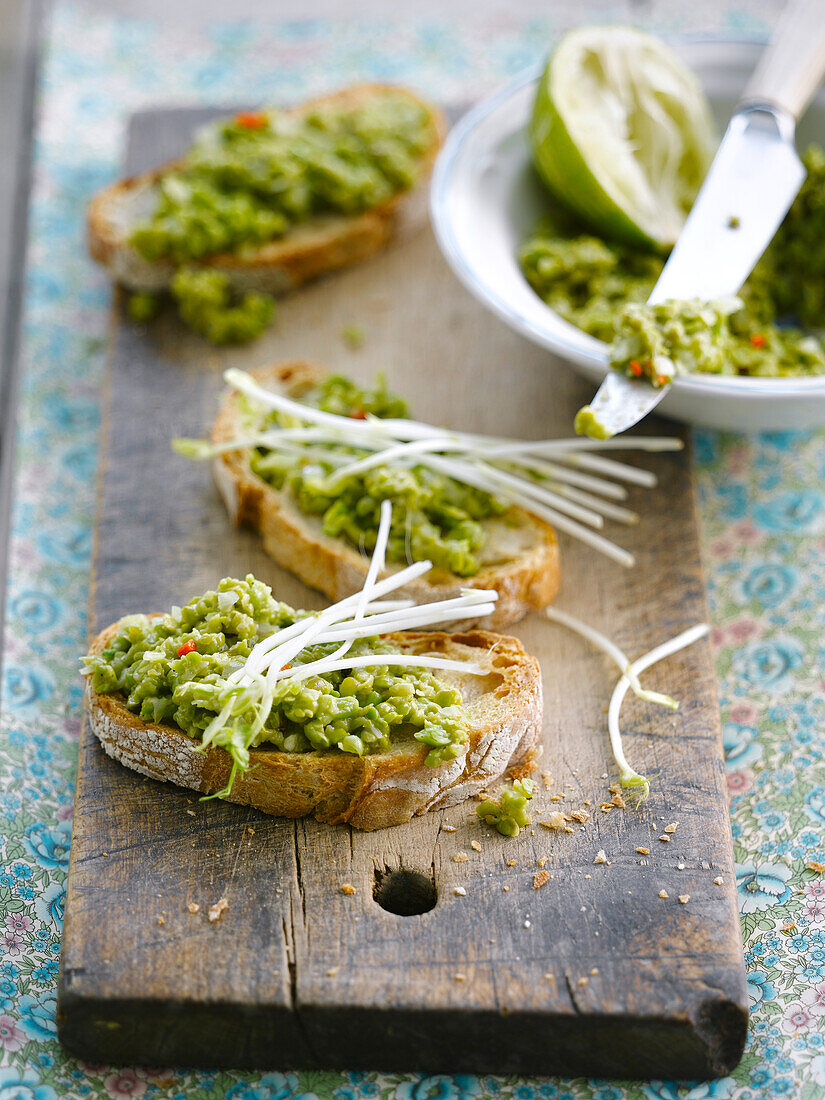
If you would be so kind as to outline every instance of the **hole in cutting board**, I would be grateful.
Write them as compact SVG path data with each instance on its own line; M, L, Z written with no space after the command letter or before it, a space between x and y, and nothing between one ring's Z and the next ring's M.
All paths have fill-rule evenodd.
M401 916L420 915L433 909L437 901L437 890L434 880L421 872L403 869L392 870L388 867L383 870L376 869L373 890L373 896L378 905L386 911Z

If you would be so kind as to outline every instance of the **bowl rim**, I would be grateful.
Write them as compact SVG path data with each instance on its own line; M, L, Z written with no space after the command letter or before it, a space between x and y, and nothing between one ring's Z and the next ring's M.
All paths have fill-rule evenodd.
M457 162L469 138L485 123L489 116L531 83L538 80L546 65L545 59L522 70L469 109L450 130L435 163L430 184L429 202L431 224L440 249L454 273L469 292L504 322L554 354L579 364L604 377L608 369L604 359L605 343L578 329L545 304L546 311L562 324L562 334L552 334L524 314L485 282L466 259L447 213L447 204ZM673 389L687 396L706 397L715 395L751 399L789 399L821 392L825 395L825 375L795 377L761 378L696 373L674 378ZM668 36L667 42L675 47L707 44L752 48L766 44L765 36L729 36L709 34Z

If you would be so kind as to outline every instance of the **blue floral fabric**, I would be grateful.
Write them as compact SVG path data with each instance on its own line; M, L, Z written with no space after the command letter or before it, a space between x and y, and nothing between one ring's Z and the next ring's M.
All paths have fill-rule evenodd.
M237 1100L491 1100L710 1100L756 1100L763 1097L825 1098L825 878L807 867L825 862L823 611L825 591L825 435L773 432L752 440L698 432L696 448L722 710L745 955L753 1013L747 1051L739 1069L721 1081L691 1085L371 1073L218 1073L191 1070L129 1069L82 1064L64 1054L56 1041L55 994L72 810L72 786L81 708L76 656L84 649L102 381L111 288L85 256L82 209L90 194L118 174L128 113L149 103L289 100L355 79L389 79L409 83L449 102L477 94L539 57L559 30L551 4L541 6L542 18L486 16L482 5L461 30L447 19L301 19L277 23L217 21L195 32L58 3L51 19L41 79L24 321L24 359L5 634L0 735L0 1100L54 1100L65 1097L156 1097L160 1100L227 1096ZM755 0L744 14L707 0L667 5L665 30L765 30L755 15L773 15L775 3Z

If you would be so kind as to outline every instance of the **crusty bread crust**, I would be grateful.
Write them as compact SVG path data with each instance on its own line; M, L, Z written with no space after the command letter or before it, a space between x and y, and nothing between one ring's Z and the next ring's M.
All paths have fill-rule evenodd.
M461 758L432 769L423 762L428 749L410 737L399 739L389 752L358 757L335 750L287 753L260 747L252 750L249 772L236 779L229 800L275 815L294 818L311 815L321 822L346 823L365 831L403 823L412 816L467 800L510 769L534 762L542 724L542 686L539 665L515 638L481 632L452 635L430 631L386 635L386 641L404 651L432 653L481 664L488 672L483 676L441 673L439 677L459 686L469 727L468 752ZM223 788L229 779L231 759L225 749L212 747L201 753L196 742L173 724L147 724L126 708L122 695L96 693L86 679L86 701L92 729L109 755L139 773L205 793L213 793ZM100 652L119 627L116 623L97 636L90 652Z
M248 525L260 532L266 552L280 565L335 602L362 588L369 564L368 559L344 541L324 535L319 520L301 512L287 493L277 491L251 471L249 450L227 452L217 457L213 466L217 486L234 523ZM455 597L465 588L495 588L499 594L495 612L471 625L496 630L516 621L532 610L548 606L557 594L560 582L559 552L555 532L548 524L520 509L513 509L507 525L500 520L485 520L490 558L474 577L462 578L437 569L399 590L399 594L423 603ZM264 386L297 398L324 378L324 370L301 361L269 366L250 373ZM211 432L213 443L235 440L243 434L237 393L227 394Z
M243 254L221 253L189 264L219 270L228 277L231 286L238 291L259 290L278 296L321 274L356 262L383 248L398 225L403 211L412 216L416 198L421 200L429 173L446 132L446 122L442 112L405 89L396 89L427 108L431 135L430 147L422 160L422 172L418 184L410 192L399 192L380 205L355 216L326 215L291 228L284 236ZM147 261L128 242L136 223L150 216L154 203L154 187L158 179L177 164L172 161L152 171L118 181L97 193L89 203L87 214L87 236L90 255L104 266L114 281L132 290L154 292L166 290L177 266L169 260ZM345 103L353 106L390 86L363 83L291 108L297 114L325 103Z

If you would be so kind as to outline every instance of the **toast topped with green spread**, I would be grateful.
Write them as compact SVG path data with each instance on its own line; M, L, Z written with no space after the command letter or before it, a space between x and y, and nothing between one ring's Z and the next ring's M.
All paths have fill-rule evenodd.
M495 600L495 593L477 593L454 600L455 608L410 608L409 601L383 601L394 581L377 582L377 567L360 593L320 613L297 612L274 599L269 588L252 577L222 580L216 589L162 616L130 615L98 635L85 659L87 705L92 728L108 754L140 773L288 818L313 814L318 820L369 829L402 823L417 814L467 799L514 766L529 767L541 729L542 697L540 668L515 639L482 632L459 634L412 631L379 633L382 626L397 621L437 623L446 616L470 617L473 605Z
M358 460L363 453L355 437L349 445L312 444L311 433L300 431L286 447L266 447L260 433L270 428L298 422L275 415L237 390L227 394L212 430L215 479L233 523L249 525L260 532L266 552L280 565L335 601L361 588L377 533L381 500L395 504L386 567L394 571L407 563L429 559L435 568L405 586L402 594L423 603L458 595L463 589L493 588L499 593L494 612L472 624L496 630L553 601L560 583L559 550L553 526L528 511L427 467L381 464L329 484L329 471ZM406 404L379 384L367 390L302 361L259 369L252 376L268 393L284 395L354 429L372 417L399 422L406 416ZM249 439L252 445L222 450L234 441Z
M234 343L257 334L272 316L267 297L281 295L314 276L361 260L386 244L408 199L426 181L446 129L442 112L405 89L364 83L286 110L245 111L205 127L181 159L107 187L93 198L88 209L88 239L91 256L104 266L114 281L131 290L151 295L171 290L186 321L216 343ZM151 297L135 299L134 319L148 319L154 309Z

